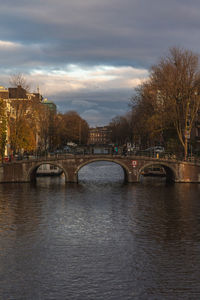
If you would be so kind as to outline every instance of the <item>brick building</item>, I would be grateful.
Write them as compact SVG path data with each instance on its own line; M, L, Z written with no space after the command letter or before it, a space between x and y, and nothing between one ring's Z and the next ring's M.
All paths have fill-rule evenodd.
M90 128L89 133L89 139L88 144L95 145L106 145L111 143L111 131L109 127L107 126L102 127Z

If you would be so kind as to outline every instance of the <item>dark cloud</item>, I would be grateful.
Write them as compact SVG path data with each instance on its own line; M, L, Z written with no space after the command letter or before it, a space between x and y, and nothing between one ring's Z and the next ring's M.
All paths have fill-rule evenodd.
M200 2L196 0L133 0L46 0L8 0L1 4L0 17L0 79L4 85L6 75L19 72L32 75L33 70L42 70L46 75L47 81L49 72L67 70L69 63L90 68L98 65L119 66L129 66L147 69L158 60L160 56L165 55L168 51L169 47L178 46L190 49L196 52L200 52L199 34L200 22L199 14L200 8ZM100 85L100 92L96 93L91 88L86 92L81 91L80 96L77 91L72 95L59 85L59 93L46 93L56 101L63 110L65 105L64 98L68 99L66 103L73 109L78 109L83 114L88 116L94 108L99 114L103 114L102 107L111 108L110 104L114 98L120 99L113 87L109 88L109 80L105 87L105 95ZM120 97L127 100L121 102L117 100L117 112L122 112L126 110L125 104L128 100L130 92L127 87L117 91ZM109 111L101 118L108 119ZM110 117L113 117L114 110L110 110ZM107 92L109 101L105 101ZM96 119L100 120L96 113ZM94 103L95 109L91 104ZM85 110L82 109L85 104Z
M58 111L64 112L74 110L81 114L80 115L88 121L91 126L104 125L108 124L115 116L124 114L128 111L129 107L128 105L133 94L133 89L126 89L122 90L114 89L115 90L103 91L90 91L59 94L51 99L57 104Z
M13 5L13 1L8 1L1 6L0 31L1 39L14 41L30 47L29 49L24 48L24 53L27 51L31 53L31 49L35 45L40 45L40 52L35 51L35 60L42 64L50 64L77 63L92 64L103 63L148 66L170 46L177 44L182 46L195 48L199 51L199 46L196 39L191 34L192 31L194 35L198 33L200 22L198 12L200 8L200 3L193 0L189 2L184 1L144 0L136 0L138 1L126 0L122 1L116 0L86 0L38 1L35 0L31 1L17 1L17 5ZM19 55L19 62L23 60ZM33 53L31 57L34 62Z

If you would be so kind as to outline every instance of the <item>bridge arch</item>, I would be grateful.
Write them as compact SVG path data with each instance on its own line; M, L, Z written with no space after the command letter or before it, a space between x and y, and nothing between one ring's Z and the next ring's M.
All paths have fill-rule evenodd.
M115 158L116 159L108 158L99 158L101 157L97 158L90 159L78 165L75 171L76 182L78 182L78 174L79 170L85 166L95 162L105 162L103 161L112 162L114 164L116 164L122 167L122 168L124 172L124 181L127 181L128 179L128 178L130 171L127 166L128 165L126 165L122 162L118 160Z
M68 179L68 174L64 167L60 164L56 162L48 161L43 162L45 161L41 162L39 162L37 163L28 170L26 177L27 181L35 181L36 177L36 173L38 169L41 165L47 164L58 167L62 170L65 176L65 181L69 180Z
M156 161L157 162L153 161L145 164L138 170L138 180L139 182L142 172L144 169L149 168L153 166L160 166L165 170L166 176L166 181L176 182L178 178L177 172L174 167L170 164L166 162Z

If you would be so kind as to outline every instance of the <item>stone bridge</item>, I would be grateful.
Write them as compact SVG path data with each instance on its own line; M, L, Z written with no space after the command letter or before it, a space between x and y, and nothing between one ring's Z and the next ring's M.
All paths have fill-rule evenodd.
M62 169L65 175L65 182L78 183L78 172L83 166L96 161L107 161L115 163L119 165L123 168L125 181L131 183L140 181L140 177L142 172L146 167L159 165L163 167L166 173L166 179L175 182L193 182L200 183L200 164L189 162L178 161L174 160L154 158L135 156L106 155L75 155L70 154L66 155L60 155L59 157L43 158L10 162L0 165L0 183L13 182L30 182L35 180L38 167L43 164L49 164L57 166Z

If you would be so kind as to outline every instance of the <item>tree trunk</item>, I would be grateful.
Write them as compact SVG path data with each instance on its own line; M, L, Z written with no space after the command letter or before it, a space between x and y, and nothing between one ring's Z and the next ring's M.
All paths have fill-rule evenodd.
M185 140L184 151L184 160L187 160L188 152L188 140L186 136Z

